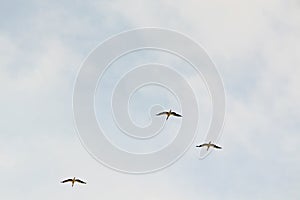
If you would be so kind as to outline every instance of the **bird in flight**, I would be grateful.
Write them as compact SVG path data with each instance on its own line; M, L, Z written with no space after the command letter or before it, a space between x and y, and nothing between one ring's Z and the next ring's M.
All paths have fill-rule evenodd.
M168 120L168 118L172 115L178 117L182 117L182 115L175 113L177 112L172 112L171 109L168 111L167 111L156 114L158 116L163 115L167 115L166 120Z
M72 187L73 187L75 182L82 183L82 184L86 184L87 183L79 179L76 179L75 177L72 179L67 179L60 182L62 183L71 182L72 183Z
M207 147L207 151L208 151L210 147L217 148L217 149L221 149L223 148L212 143L211 144L211 140L209 143L204 143L200 145L196 146L197 147L205 147L206 146Z

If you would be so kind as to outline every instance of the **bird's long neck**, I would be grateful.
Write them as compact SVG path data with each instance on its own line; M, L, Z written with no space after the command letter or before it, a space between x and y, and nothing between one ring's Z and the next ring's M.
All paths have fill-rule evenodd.
M73 187L76 179L75 176L72 181L72 187Z
M207 146L207 152L211 146L211 141L210 141Z

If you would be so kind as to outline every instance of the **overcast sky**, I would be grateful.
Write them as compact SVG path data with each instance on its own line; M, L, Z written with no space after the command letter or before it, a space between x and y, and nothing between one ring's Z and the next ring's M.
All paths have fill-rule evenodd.
M2 1L0 8L0 147L0 198L13 200L64 199L131 199L160 200L205 199L209 200L222 199L299 199L300 195L300 138L299 134L300 114L300 55L300 4L298 0L230 1L213 0L209 1L181 1L177 0L147 1L42 1ZM218 142L224 149L211 154L204 160L197 159L197 151L193 147L175 164L161 171L145 175L132 175L120 173L106 167L94 160L81 144L76 132L73 120L72 101L73 87L80 65L92 49L111 35L137 27L161 27L175 30L188 35L203 46L216 65L223 79L227 97L226 120L222 136ZM59 183L62 179L77 176L89 183L86 185L63 185ZM199 129L207 130L209 110L205 105L208 96L204 96L203 105L203 125ZM135 111L141 105L135 104L130 107L136 123L147 123L147 118L139 120L142 112ZM163 105L179 107L170 94L166 94ZM152 58L147 52L137 63L145 62ZM174 119L170 124L170 131L178 128ZM167 61L169 57L161 54L155 59ZM138 54L122 62L126 63L134 62ZM194 144L201 142L205 135L200 133ZM203 87L198 85L199 91L203 91ZM175 59L171 63L177 63L181 63ZM108 75L106 80L114 80Z

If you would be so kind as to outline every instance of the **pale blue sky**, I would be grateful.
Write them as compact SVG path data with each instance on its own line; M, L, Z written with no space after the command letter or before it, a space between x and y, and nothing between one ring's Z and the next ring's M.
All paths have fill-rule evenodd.
M137 199L154 200L172 199L176 200L189 199L300 199L300 176L300 138L299 134L300 104L299 82L300 67L300 3L295 0L281 1L277 0L253 1L181 1L177 0L149 1L43 1L2 1L0 9L0 109L0 175L2 180L0 184L0 199L75 199ZM167 169L152 174L142 175L130 175L116 172L101 165L90 156L82 146L77 136L73 122L72 103L73 86L80 64L93 48L109 36L129 29L145 26L152 26L173 29L188 35L203 46L217 66L223 79L226 91L227 101L226 121L222 137L219 142L225 148L221 151L214 152L204 160L197 160L197 150L191 148L184 157ZM75 176L80 177L88 182L86 186L72 188L59 183L62 179ZM205 136L200 135L195 144ZM203 131L208 126L203 123Z

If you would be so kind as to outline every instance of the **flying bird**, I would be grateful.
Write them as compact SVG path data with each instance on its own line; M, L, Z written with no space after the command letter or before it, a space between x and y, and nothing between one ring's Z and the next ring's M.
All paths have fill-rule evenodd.
M211 144L211 140L209 143L204 143L200 145L196 146L197 147L205 147L206 146L207 147L207 151L208 151L210 147L217 148L217 149L221 149L223 148L212 143Z
M168 120L168 118L172 115L178 117L182 117L182 115L175 113L177 112L172 112L171 109L168 111L167 111L156 114L158 116L163 115L167 115L166 120Z
M79 179L76 179L75 177L72 179L67 179L60 182L62 183L71 182L72 183L72 187L73 187L75 182L82 183L82 184L86 184L87 183Z

